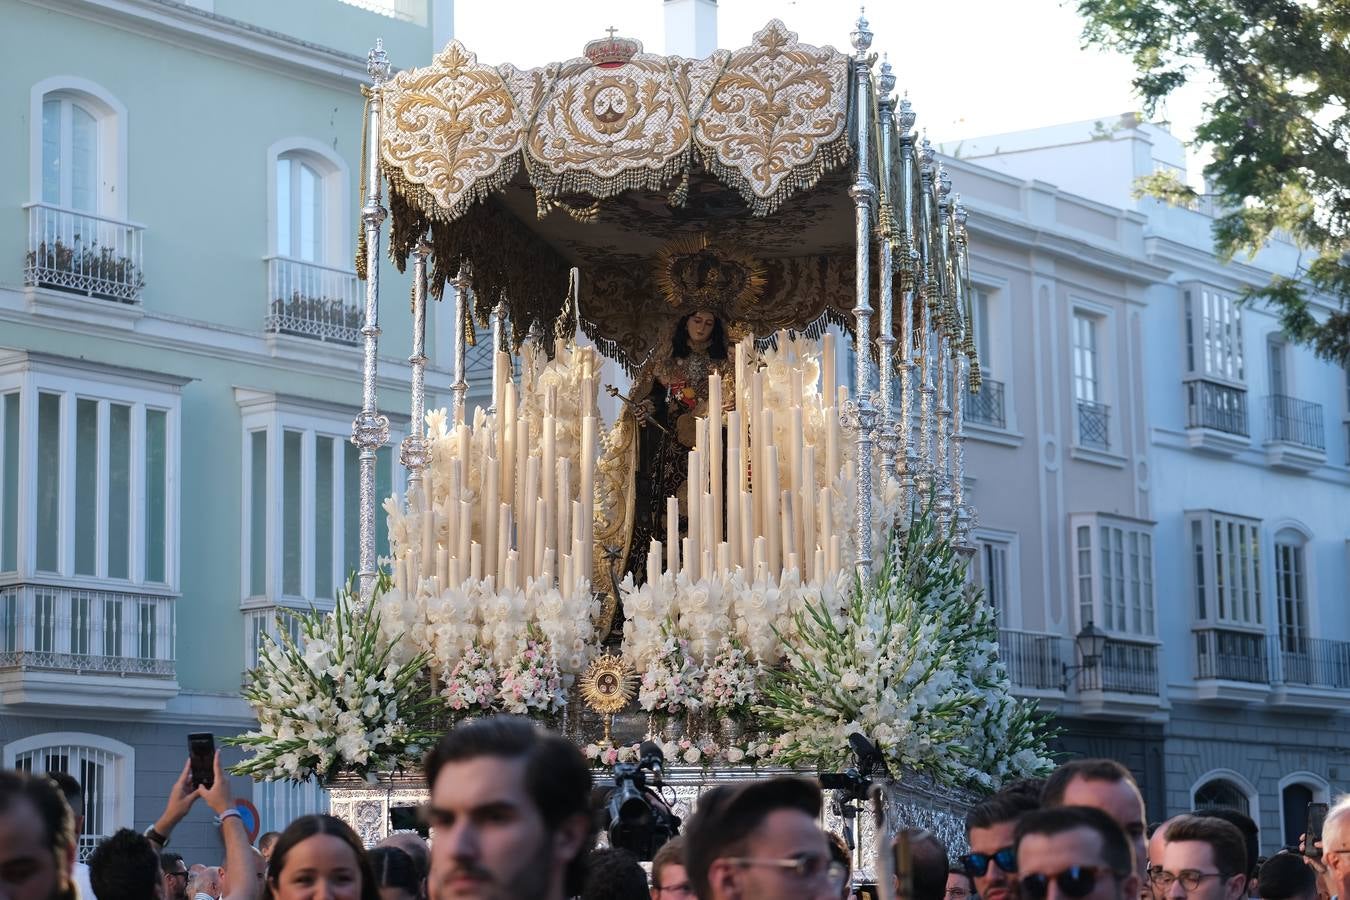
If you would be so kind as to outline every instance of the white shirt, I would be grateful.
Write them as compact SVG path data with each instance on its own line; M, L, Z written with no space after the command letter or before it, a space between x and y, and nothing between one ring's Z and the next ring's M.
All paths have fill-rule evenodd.
M72 871L72 876L78 890L78 896L83 900L97 900L90 882L88 864L76 861Z

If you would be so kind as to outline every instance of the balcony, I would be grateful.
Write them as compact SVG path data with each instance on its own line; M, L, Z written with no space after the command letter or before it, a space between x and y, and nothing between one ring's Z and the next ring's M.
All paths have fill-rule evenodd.
M1281 633L1270 637L1271 663L1274 685L1270 701L1280 706L1318 710L1345 707L1350 701L1350 642L1311 638L1296 634Z
M354 271L330 267L285 257L274 256L267 258L269 307L264 324L265 331L272 334L297 336L325 342L354 346L359 342L364 312L359 292L359 284Z
M1267 437L1265 444L1267 461L1271 466L1301 472L1311 471L1326 463L1326 447L1322 405L1288 396L1276 394L1267 397Z
M1005 386L1002 382L990 379L983 379L978 393L968 393L966 399L965 415L969 423L1006 431L1005 398Z
M1076 679L1079 704L1083 713L1092 716L1119 718L1154 718L1161 714L1164 704L1159 692L1158 648L1155 643L1109 637L1103 641L1101 657L1092 665L1086 665L1086 660L1079 658Z
M1247 397L1245 388L1200 379L1187 382L1187 434L1190 447L1213 453L1230 456L1251 446L1247 412Z
M1104 404L1079 399L1077 403L1078 433L1078 446L1088 449L1103 451L1110 451L1109 428L1109 415L1110 407Z
M1270 692L1270 667L1268 661L1266 636L1258 632L1219 628L1198 628L1193 631L1196 642L1196 664L1197 696L1203 700L1249 702L1266 699Z
M88 707L108 705L123 709L158 710L178 692L175 662L175 597L23 583L0 587L0 703L6 705L33 704Z
M143 227L122 221L67 209L47 203L25 204L29 221L23 283L32 287L44 288L125 304L138 304L144 284L142 261Z
M1072 658L1073 649L1068 639L1056 634L999 629L999 655L1007 670L1014 689L1021 693L1052 692L1057 695L1062 695L1065 677L1065 666Z

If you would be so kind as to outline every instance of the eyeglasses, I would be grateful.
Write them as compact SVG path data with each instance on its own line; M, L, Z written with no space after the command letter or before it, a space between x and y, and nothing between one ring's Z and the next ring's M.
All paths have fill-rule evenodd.
M731 857L725 858L728 863L744 866L765 866L783 869L799 879L805 881L824 880L836 887L842 887L848 876L848 868L842 863L815 856L804 856L790 859L739 857Z
M944 896L950 900L965 900L971 896L971 892L963 888L951 888L947 889Z
M972 852L960 857L960 861L965 871L971 876L982 877L987 873L991 860L1005 873L1017 873L1017 860L1015 847L1009 846L1001 848L992 854Z
M654 890L663 898L669 897L672 898L689 896L690 897L694 896L694 891L692 885L688 880L683 882L665 886L657 885L653 886Z
M1060 893L1069 898L1083 898L1092 892L1096 886L1098 877L1102 875L1112 876L1116 874L1110 868L1098 867L1073 866L1054 875L1032 874L1024 876L1020 881L1023 900L1043 900L1047 895L1050 883L1055 882Z
M182 878L186 880L189 876L189 872L185 870L183 871L173 871L163 873L167 877Z
M1162 890L1169 890L1174 882L1179 882L1185 892L1190 893L1198 890L1203 881L1209 878L1227 879L1229 876L1221 872L1211 872L1207 873L1194 870L1184 870L1176 874L1165 871L1149 872L1151 883Z

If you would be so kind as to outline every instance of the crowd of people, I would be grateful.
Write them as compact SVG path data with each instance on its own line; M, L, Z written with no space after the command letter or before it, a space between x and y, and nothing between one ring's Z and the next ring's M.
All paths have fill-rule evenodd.
M346 823L328 815L306 815L252 845L216 756L214 783L194 786L188 765L172 786L162 815L143 832L123 828L99 843L85 864L76 861L82 806L80 785L68 775L0 771L0 900L448 900L453 897L504 900L847 900L856 894L848 845L820 827L824 796L818 781L802 777L763 778L715 787L703 794L680 834L658 848L647 871L628 850L597 847L592 771L575 745L520 718L499 716L463 723L445 735L426 758L428 842L415 832L397 832L369 850ZM1320 840L1261 859L1258 826L1243 813L1203 809L1150 826L1141 792L1128 769L1110 760L1075 760L1059 767L1048 779L1013 782L970 809L965 822L968 852L954 858L930 832L908 828L893 841L893 889L904 900L1336 900L1350 897L1350 796L1330 808ZM188 862L169 848L174 828L200 800L215 813L225 851L221 866Z

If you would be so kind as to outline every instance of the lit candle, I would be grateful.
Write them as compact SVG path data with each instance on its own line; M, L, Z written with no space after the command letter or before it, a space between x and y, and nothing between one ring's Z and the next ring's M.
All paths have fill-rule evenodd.
M822 584L825 579L826 554L824 550L820 548L816 548L814 552L814 581L818 584Z

